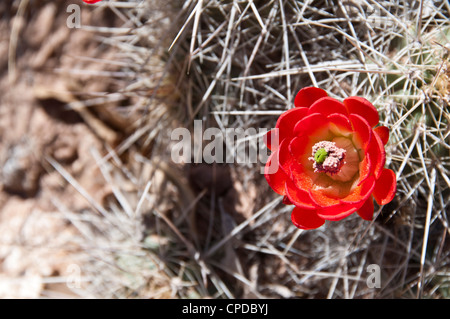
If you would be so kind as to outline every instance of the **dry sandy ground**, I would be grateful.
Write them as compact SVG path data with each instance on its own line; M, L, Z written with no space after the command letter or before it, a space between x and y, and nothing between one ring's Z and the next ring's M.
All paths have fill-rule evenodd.
M94 80L88 75L72 76L68 75L72 69L104 70L105 66L79 56L105 58L109 53L94 40L93 33L66 27L66 6L74 1L30 1L1 1L0 6L0 159L1 167L0 188L0 298L74 296L65 283L69 275L77 272L79 246L76 241L76 229L62 217L61 210L68 206L72 212L80 212L89 207L88 202L48 163L47 158L51 158L58 162L96 201L101 202L109 191L97 169L91 151L104 149L105 138L113 131L106 127L95 128L95 124L86 126L86 118L74 111L64 108L65 104L84 97L78 92L106 92L110 84L108 79ZM114 21L102 11L82 5L82 24L112 25ZM93 117L91 123L96 123Z

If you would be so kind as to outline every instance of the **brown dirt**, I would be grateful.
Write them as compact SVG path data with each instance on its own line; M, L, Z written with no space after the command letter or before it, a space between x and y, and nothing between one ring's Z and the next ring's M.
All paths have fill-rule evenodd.
M67 5L77 1L60 1L56 2L32 1L20 11L20 7L25 1L2 1L0 6L0 151L1 174L0 195L0 298L52 296L74 296L60 281L72 271L70 266L77 263L77 252L80 248L74 240L75 228L55 212L66 206L76 213L90 207L88 203L46 159L52 158L86 190L94 200L101 202L110 191L101 176L92 155L91 149L104 150L107 143L114 143L118 133L96 120L91 113L81 113L66 108L67 102L75 103L89 92L95 96L107 92L112 83L108 78L98 79L89 75L71 76L69 70L105 70L105 66L88 59L81 59L77 57L107 58L111 51L104 48L94 37L94 33L66 27ZM103 11L84 5L79 1L82 11L82 24L114 25L114 20Z

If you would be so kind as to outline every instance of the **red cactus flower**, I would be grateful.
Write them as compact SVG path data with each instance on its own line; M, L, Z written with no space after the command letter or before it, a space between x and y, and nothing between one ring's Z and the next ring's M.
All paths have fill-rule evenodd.
M88 4L93 4L101 1L103 0L83 0L84 2Z
M324 90L312 86L300 90L295 98L295 108L288 110L279 117L275 128L266 134L266 145L272 152L265 166L265 176L271 188L284 197L283 203L295 206L290 217L294 225L302 229L314 229L323 225L326 220L338 221L356 212L362 219L369 220L373 218L374 207L373 198L380 205L385 205L393 199L396 191L396 177L393 171L385 168L385 145L389 138L389 130L383 126L374 127L379 123L379 116L375 107L366 99L359 97L348 97L342 102L328 96Z

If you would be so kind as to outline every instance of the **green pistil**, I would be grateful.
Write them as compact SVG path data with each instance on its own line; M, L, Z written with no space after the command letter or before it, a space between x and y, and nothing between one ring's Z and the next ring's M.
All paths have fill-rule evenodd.
M320 148L322 149L317 150L315 154L314 155L314 160L318 163L320 164L324 162L328 155L328 154L324 148Z

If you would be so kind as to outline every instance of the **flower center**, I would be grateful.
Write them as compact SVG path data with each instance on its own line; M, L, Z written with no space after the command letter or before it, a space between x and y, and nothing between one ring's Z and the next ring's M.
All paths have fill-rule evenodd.
M346 150L342 148L337 147L334 142L326 141L321 141L312 146L312 157L307 158L314 163L313 164L314 172L318 172L329 173L331 176L340 172L342 166L345 164Z
M327 152L323 147L315 152L314 157L315 162L322 164L328 156L328 154Z

